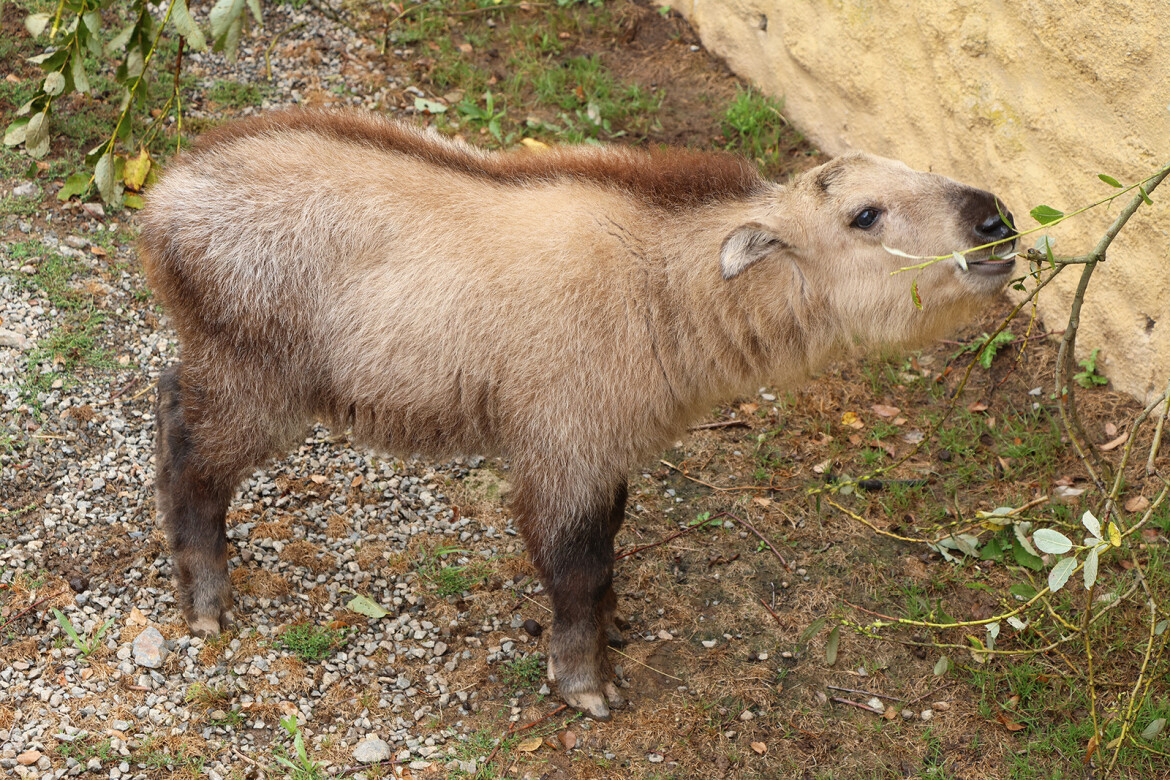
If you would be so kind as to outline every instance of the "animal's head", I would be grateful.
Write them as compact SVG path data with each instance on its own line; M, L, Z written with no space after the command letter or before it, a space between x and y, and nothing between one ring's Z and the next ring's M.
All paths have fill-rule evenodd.
M855 341L922 344L957 326L988 305L1012 276L1014 260L1001 258L1014 252L1015 241L1010 212L994 195L935 174L916 171L899 162L854 152L800 175L789 187L779 188L759 205L749 220L731 232L722 245L720 263L725 280L761 271L771 263L774 272L796 274L806 294L824 301ZM964 253L964 262L950 257L918 271L894 272L920 261L893 254L888 248L911 256L932 257ZM915 281L923 308L917 309L910 289ZM970 252L965 250L995 242L999 244Z

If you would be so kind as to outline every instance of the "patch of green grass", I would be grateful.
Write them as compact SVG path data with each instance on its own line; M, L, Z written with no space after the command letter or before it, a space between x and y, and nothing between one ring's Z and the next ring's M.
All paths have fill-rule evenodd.
M223 106L231 108L239 108L259 106L271 92L271 88L266 85L224 80L217 80L207 93L208 99Z
M205 708L221 707L227 704L232 698L230 692L220 688L200 682L195 682L189 686L184 696L185 701Z
M488 567L481 561L473 561L465 565L448 566L442 564L442 559L449 555L465 554L469 551L461 549L441 547L430 553L417 568L418 573L436 586L436 593L441 596L459 595L485 580L489 572Z
M96 758L104 764L120 760L119 753L112 748L111 738L105 738L94 735L88 735L69 742L62 741L57 745L56 750L62 757L67 759L71 758L83 765L91 759Z
M196 754L189 755L182 749L172 753L165 749L154 746L155 738L147 738L133 756L134 762L142 768L174 772L184 769L191 769L197 775L202 774L206 758Z
M67 616L59 610L54 608L53 613L58 623L75 648L79 651L83 660L87 660L90 655L101 647L103 636L114 622L112 618L100 626L95 627L92 632L83 635L73 625Z
M721 123L726 148L735 150L752 158L764 169L776 166L780 160L780 150L790 145L799 135L793 131L782 115L783 101L774 100L753 89L740 87L732 102L724 112Z
M287 628L277 637L280 646L296 655L300 660L308 662L318 661L330 656L347 641L348 630L344 628L338 629L331 629L310 624L298 624Z
M559 67L538 67L535 72L525 69L513 78L529 80L540 103L561 109L559 120L565 125L559 132L565 141L576 142L603 137L611 138L643 131L655 125L653 118L663 100L662 92L648 90L637 84L626 84L615 78L604 65L598 55L587 57L573 57L562 62Z
M291 751L284 745L274 745L274 755L282 771L293 780L323 780L326 776L325 770L316 761L309 757L297 719L293 715L280 720L280 725L287 731L293 742Z
M516 692L529 690L538 688L545 675L545 662L537 653L523 657L511 660L501 665L499 675L502 682Z

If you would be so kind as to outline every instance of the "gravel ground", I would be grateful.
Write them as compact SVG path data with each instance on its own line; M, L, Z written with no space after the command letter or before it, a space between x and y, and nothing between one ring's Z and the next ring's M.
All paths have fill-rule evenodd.
M4 251L0 264L0 407L8 444L0 449L0 588L3 598L0 685L0 770L21 777L54 778L87 774L144 779L174 769L237 778L272 763L292 743L279 720L295 715L310 755L331 775L380 759L396 759L395 773L474 772L484 755L458 749L467 736L456 713L478 710L477 692L466 681L475 669L529 656L537 646L516 615L470 619L466 592L439 596L431 573L487 571L487 561L521 560L522 547L503 509L486 510L491 522L460 515L445 493L447 485L477 485L497 494L502 481L477 458L440 465L389 460L349 449L341 436L318 427L296 452L249 478L232 504L229 536L240 626L228 640L209 643L188 637L174 606L171 562L153 509L153 387L162 369L176 359L176 341L158 309L144 304L127 211L114 217L58 203L37 184L8 181L3 191L44 206L44 213L3 216ZM286 30L272 60L279 103L338 101L382 107L404 93L392 79L358 97L333 88L355 77L379 78L366 67L376 50L345 28L315 14L282 5L267 9L267 34L244 46L234 65L212 55L190 55L188 69L206 89L218 81L263 82L268 37ZM30 395L22 387L34 373L60 370L64 357L44 352L65 315L30 280L57 255L74 264L67 284L105 313L98 339L105 358ZM337 639L317 661L281 631L296 625L316 626ZM345 608L358 593L383 606L390 614L374 621ZM187 116L212 116L215 108L195 99ZM514 581L497 578L492 589L502 596Z

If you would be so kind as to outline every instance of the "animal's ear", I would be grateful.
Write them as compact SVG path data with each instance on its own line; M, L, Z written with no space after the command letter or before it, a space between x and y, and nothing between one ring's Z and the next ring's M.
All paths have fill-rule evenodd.
M790 246L776 232L757 222L749 222L738 227L725 238L721 246L720 261L723 279L732 279L753 263Z

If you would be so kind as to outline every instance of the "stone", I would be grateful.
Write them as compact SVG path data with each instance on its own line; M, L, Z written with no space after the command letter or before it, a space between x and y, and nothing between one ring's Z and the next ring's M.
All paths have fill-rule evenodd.
M25 336L6 329L0 328L0 347L10 347L25 351L31 348L32 344Z
M12 193L15 197L34 197L40 192L37 183L29 181L19 185L13 188Z
M392 754L390 746L384 741L374 736L368 736L354 748L353 755L355 761L365 764L375 763L389 759Z
M147 628L136 637L132 644L132 649L135 662L140 666L153 669L161 668L169 652L166 641L160 632L152 626Z

